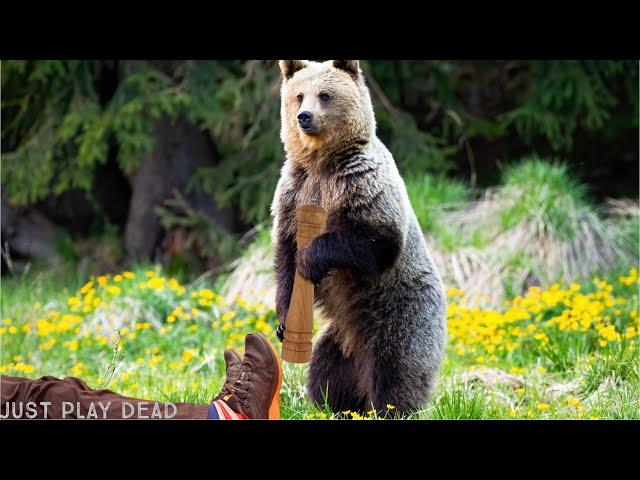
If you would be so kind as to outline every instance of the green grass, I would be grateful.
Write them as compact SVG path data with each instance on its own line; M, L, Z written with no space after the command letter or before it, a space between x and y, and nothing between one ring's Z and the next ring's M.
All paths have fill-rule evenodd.
M3 277L1 295L2 305L1 362L3 374L35 378L45 375L82 377L92 388L108 388L123 394L160 401L206 403L216 394L224 381L225 369L222 353L228 347L241 347L247 332L258 330L274 338L275 313L261 305L248 303L241 297L228 306L220 303L216 293L219 285L202 278L197 284L173 283L171 289L161 270L155 269L156 285L146 275L148 266L132 269L135 279L108 279L106 286L97 286L96 278L89 298L102 297L101 305L86 312L74 311L68 300L76 297L82 306L86 295L76 293L86 281L67 269L33 271L20 278ZM546 331L552 342L545 347L525 337L514 351L500 353L492 360L485 351L486 362L478 363L479 350L474 353L458 352L456 345L472 346L469 338L459 338L460 330L454 330L437 389L424 409L409 417L420 419L508 419L639 418L640 371L637 336L599 348L595 339L587 334L557 331L548 326ZM305 366L285 364L281 403L282 417L289 419L321 418L334 419L359 418L351 412L333 414L328 407L318 408L311 405L305 393ZM622 284L617 273L610 273L609 281L617 298L626 298L623 310L616 324L619 331L632 324L627 316L637 309L637 281L627 286ZM473 328L482 330L484 321L494 315L489 311L479 311ZM582 293L605 291L607 287L590 282L582 285ZM544 309L544 318L550 318L562 309ZM383 417L394 418L395 413L391 407ZM542 328L544 320L531 319ZM175 313L178 305L184 306L182 313ZM466 309L453 298L450 303ZM66 327L64 318L73 319ZM524 329L532 320L521 323Z
M522 159L519 163L510 166L505 170L502 181L503 187L499 195L504 204L499 213L503 229L511 229L522 223L538 226L540 233L549 234L555 238L567 239L575 236L580 215L587 210L591 211L585 199L586 187L574 179L569 173L567 165L557 162L547 162L536 156Z
M417 419L542 418L639 418L640 371L637 335L625 336L631 326L638 329L638 281L627 277L630 265L637 264L638 215L636 202L617 202L618 213L607 217L588 203L584 187L571 179L565 166L532 157L505 170L502 186L474 202L462 183L435 176L407 176L405 180L410 200L448 285L456 285L464 290L480 284L485 288L465 297L497 293L495 301L477 308L454 295L450 300L450 342L438 385L425 409L410 416ZM106 285L90 287L102 303L83 312L87 292L77 294L88 279L70 265L53 268L30 268L23 276L4 275L0 295L2 311L0 366L2 373L35 378L42 375L81 376L93 388L105 387L127 395L163 401L207 403L224 382L225 368L222 353L228 347L242 348L245 333L258 330L275 339L276 314L269 307L273 294L270 230L267 224L258 227L230 276L213 279L206 275L193 279L181 270L143 265L132 268L133 279L106 279ZM600 326L613 326L620 338L599 345L603 338L592 326L583 332L552 324L567 309L579 320L583 307L576 307L577 291L566 298L555 298L551 288L524 308L529 317L512 322L508 317L519 308L512 303L495 308L522 293L522 274L532 269L546 284L563 277L562 290L575 280L589 308L599 310L588 318L604 318ZM312 407L305 393L306 367L286 363L281 400L282 418L359 418L351 412L333 414L327 406ZM592 271L606 271L605 282L591 280ZM525 336L514 333L513 327L536 328ZM456 277L461 265L471 268L469 277ZM152 268L158 283L154 288L147 274ZM78 297L79 307L73 307L68 300ZM382 417L395 418L392 407ZM600 312L597 304L611 300ZM170 274L178 276L170 288ZM514 341L515 348L504 347Z
M464 207L470 199L467 186L462 182L450 179L442 175L437 176L409 174L404 179L410 201L422 231L436 239L440 248L449 252L466 245L477 247L482 247L485 240L480 231L475 231L468 235L462 235L456 230L448 219L450 212Z
M458 181L452 180L442 175L438 176L426 175L416 175L414 174L405 176L405 183L410 200L415 213L423 230L427 231L436 226L441 221L441 213L445 208L462 204L468 200L468 194L467 187L462 183Z
M444 281L474 295L485 296L492 305L499 305L503 299L512 297L521 292L525 278L533 273L545 286L560 280L564 282L584 281L597 272L638 264L638 207L635 199L608 200L605 204L597 206L591 203L586 186L576 179L565 164L530 156L506 167L500 185L489 189L477 198L464 197L464 186L445 179L421 178L408 178L407 187L433 257L440 270Z

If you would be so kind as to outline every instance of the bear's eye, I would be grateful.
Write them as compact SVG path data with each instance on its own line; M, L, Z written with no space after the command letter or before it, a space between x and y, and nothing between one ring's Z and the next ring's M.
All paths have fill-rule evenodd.
M329 94L325 93L321 93L319 96L322 101L325 102L329 101L331 98Z
M301 94L298 94L296 98L297 98L298 102L302 102L303 98L303 94L299 93Z

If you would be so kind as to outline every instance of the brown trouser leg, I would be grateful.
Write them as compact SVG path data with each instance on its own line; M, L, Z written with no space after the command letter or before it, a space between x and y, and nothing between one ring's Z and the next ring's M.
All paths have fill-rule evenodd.
M62 380L51 376L47 376L34 380L3 375L1 379L0 418L47 418L120 419L124 418L137 419L161 418L186 419L206 419L208 406L184 403L163 403L122 396L109 390L94 390L89 388L84 381L73 377L67 377Z

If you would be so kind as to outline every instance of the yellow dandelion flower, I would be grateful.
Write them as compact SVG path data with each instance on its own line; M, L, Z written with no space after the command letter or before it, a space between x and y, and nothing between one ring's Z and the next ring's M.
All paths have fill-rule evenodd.
M464 292L454 287L447 290L447 297L450 299L454 297L464 296Z
M48 341L44 342L39 345L39 349L45 351L51 349L56 343L56 339L54 338L50 338Z
M232 310L232 311L225 312L221 317L220 320L223 322L227 322L234 318L236 314L236 312Z
M183 353L181 357L182 362L186 363L190 361L197 356L199 352L198 349L188 349L183 352Z
M94 282L92 280L88 282L80 289L80 293L85 294L91 290L93 289Z
M577 409L581 408L582 406L580 401L572 397L567 397L566 402L573 407Z
M213 300L216 294L211 290L209 289L203 289L199 291L197 295L202 298L208 300Z
M158 291L160 291L164 290L165 286L165 281L163 277L155 277L150 279L147 283L148 287Z
M107 288L107 293L109 293L111 295L116 296L120 294L121 292L121 288L114 285L112 285Z
M78 377L82 376L85 371L85 364L82 362L77 362L71 369L70 371L73 376Z

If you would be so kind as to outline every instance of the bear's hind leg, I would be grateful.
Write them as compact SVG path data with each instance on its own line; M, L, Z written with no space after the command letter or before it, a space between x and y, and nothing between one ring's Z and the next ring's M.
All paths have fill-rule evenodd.
M365 406L365 396L358 393L359 389L356 382L357 378L355 364L353 358L345 358L339 345L335 340L330 326L316 342L313 348L311 361L309 365L308 384L308 393L315 405L322 408L327 404L334 413L347 410L356 411L363 411Z
M396 350L392 355L386 355L381 352L377 355L370 353L364 361L363 368L363 375L367 384L369 408L373 408L379 415L389 414L404 417L410 414L423 409L426 405L430 394L437 380L437 368L427 368L424 362L415 362L403 356L403 352Z

